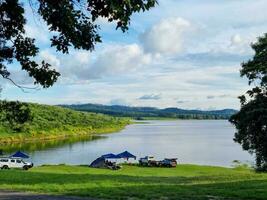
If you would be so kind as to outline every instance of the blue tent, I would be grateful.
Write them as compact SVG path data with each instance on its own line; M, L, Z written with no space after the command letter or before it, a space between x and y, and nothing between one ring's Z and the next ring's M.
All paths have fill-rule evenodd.
M117 155L118 157L126 159L132 158L136 159L136 156L135 156L129 152L127 151L125 151Z
M103 155L100 157L107 159L119 159L120 157L114 154L110 153L108 154Z
M105 166L105 158L101 157L98 158L91 163L90 166L91 167L96 167L96 168Z
M30 157L26 154L20 151L17 151L16 153L10 156L10 157L21 158L28 158Z

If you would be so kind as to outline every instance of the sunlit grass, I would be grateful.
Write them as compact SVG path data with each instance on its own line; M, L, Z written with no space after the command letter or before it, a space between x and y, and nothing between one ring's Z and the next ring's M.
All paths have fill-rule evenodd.
M29 171L9 170L11 171L0 171L0 188L46 193L83 196L112 199L127 199L131 198L136 199L207 199L211 198L220 199L267 199L267 174L261 173L256 173L252 170L242 167L232 169L228 168L206 166L186 165L180 165L176 168L146 168L135 166L128 166L124 165L122 170L115 171L103 169L94 169L84 166L62 166L44 166L35 168Z

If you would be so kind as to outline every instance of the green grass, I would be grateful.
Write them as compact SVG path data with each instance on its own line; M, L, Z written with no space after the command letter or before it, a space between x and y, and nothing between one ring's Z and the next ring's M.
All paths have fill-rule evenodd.
M43 105L37 104L33 104L29 103L28 105L30 109L31 115L33 117L32 121L25 123L20 131L16 131L12 129L12 125L7 122L3 121L0 122L0 143L9 143L29 141L52 140L57 140L75 136L98 134L99 133L106 133L118 131L124 128L128 124L130 123L130 120L126 118L121 118L113 117L101 114L78 112L80 111L74 111L69 109L56 106Z
M14 170L0 171L0 189L6 189L26 191L41 193L57 194L81 196L109 199L190 199L267 199L267 174L257 173L249 169L241 167L232 169L228 168L206 166L186 165L180 165L176 168L144 168L136 166L123 166L122 170L115 171L102 169L94 169L83 166L45 166L34 168L28 171Z

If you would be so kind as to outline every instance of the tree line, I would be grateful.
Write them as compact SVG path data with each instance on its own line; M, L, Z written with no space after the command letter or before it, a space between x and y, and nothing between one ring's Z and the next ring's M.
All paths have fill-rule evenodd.
M70 108L76 110L90 112L101 113L121 117L130 117L136 119L151 118L155 117L156 118L166 118L189 119L229 119L233 114L237 112L237 111L231 109L219 110L210 111L192 110L187 110L176 108L171 108L161 109L150 107L138 107L122 106L116 105L112 106L95 104L78 104L76 105L60 105L63 107Z

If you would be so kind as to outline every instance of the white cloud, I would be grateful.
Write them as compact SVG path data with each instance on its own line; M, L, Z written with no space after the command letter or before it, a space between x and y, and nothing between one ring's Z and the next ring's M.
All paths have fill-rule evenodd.
M186 100L177 100L177 104L179 105L180 104L184 104L190 102Z
M188 21L182 18L168 18L170 19L165 19L154 25L149 29L144 32L140 37L140 41L141 41L143 46L144 46L145 51L153 53L174 54L180 53L184 48L184 41L185 33L190 29L191 25Z
M212 95L208 95L207 98L208 99L223 98L236 98L236 96L232 96L227 94L224 94L220 95L216 95L218 96Z
M206 41L202 44L206 46L204 47L206 48L202 49L202 55L204 51L204 54L212 56L219 57L223 58L227 63L228 59L229 61L233 61L233 58L236 57L235 61L239 61L239 63L240 63L245 60L238 60L242 57L246 57L251 56L252 52L253 53L251 49L250 44L255 41L255 36L250 35L244 33L240 34L235 30L229 30L222 33L220 33L211 37ZM207 63L211 60L207 59Z
M144 95L138 98L140 100L160 100L162 98L160 94L147 94L149 95Z
M146 69L149 66L159 58L150 54L145 53L142 47L137 44L133 43L134 44L114 44L106 45L102 46L101 51L94 52L80 51L69 52L71 53L66 55L58 54L47 49L40 52L39 56L38 61L44 60L50 64L54 68L61 73L58 83L63 84L72 84L89 83L93 81L104 81L109 78L113 77L118 78L123 78Z
M237 54L249 55L252 54L252 50L250 46L251 43L255 41L256 38L249 36L251 37L243 37L239 34L234 34L231 38L230 40L229 51L234 52Z
M40 59L45 61L50 64L51 64L52 67L58 70L60 66L60 60L56 57L58 56L56 56L47 50L42 50L44 51L41 51L39 55L40 55Z
M64 58L64 63L66 64L62 69L64 78L71 77L78 80L90 80L103 78L111 76L115 76L119 77L133 72L150 64L152 60L150 55L144 53L141 47L136 44L124 44L120 45L116 44L107 46L93 59L89 59L89 53L80 53L73 57L69 58Z
M242 44L243 41L240 35L238 34L236 34L232 36L231 39L231 45L233 46L237 45Z
M27 36L33 38L34 38L38 41L36 42L47 43L49 42L49 31L48 33L47 27L39 25L40 26L36 25L35 26L25 25L25 26L25 31Z
M90 60L90 53L92 52L82 51L77 51L79 52L75 52L74 55L75 59L81 64L88 64Z
M103 74L114 74L132 71L137 71L135 70L141 67L143 67L151 63L151 59L150 55L144 54L143 50L136 44L132 44L128 45L116 45L108 47L104 52L100 54L96 61L93 65L91 69L94 73L96 76L100 76Z

